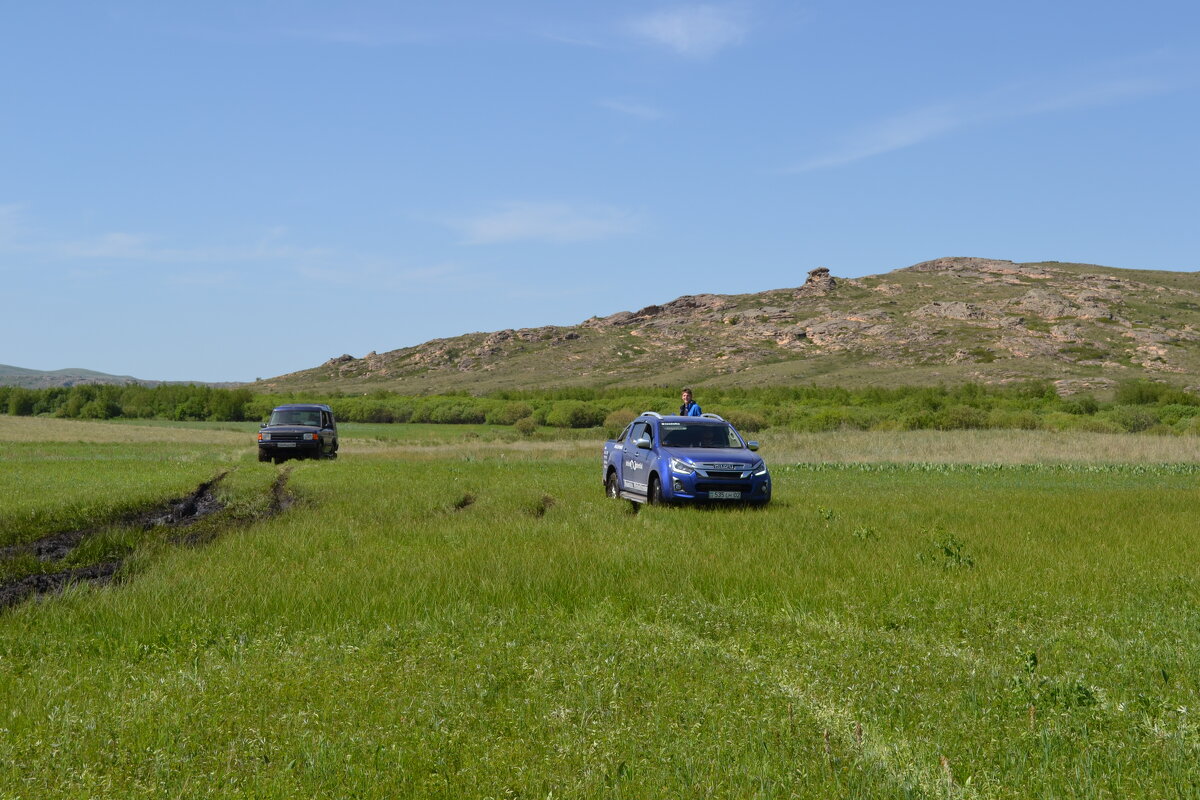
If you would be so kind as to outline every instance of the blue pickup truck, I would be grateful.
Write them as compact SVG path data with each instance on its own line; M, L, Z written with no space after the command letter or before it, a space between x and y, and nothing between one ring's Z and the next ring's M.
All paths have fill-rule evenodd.
M612 498L623 498L640 503L738 502L765 505L771 499L771 479L765 463L756 453L759 443L745 441L732 425L715 414L704 414L700 417L666 416L653 412L643 412L617 437L604 445L603 475L606 494Z

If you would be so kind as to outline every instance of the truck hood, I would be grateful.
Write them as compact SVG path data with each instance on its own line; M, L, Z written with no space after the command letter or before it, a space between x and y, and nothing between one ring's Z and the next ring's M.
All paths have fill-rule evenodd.
M280 433L310 433L317 432L322 429L317 426L295 425L272 425L261 428L259 432Z
M685 462L698 465L707 464L740 465L747 469L763 460L755 453L747 449L715 448L695 448L691 447L679 448L664 447L660 450L670 457L677 458Z

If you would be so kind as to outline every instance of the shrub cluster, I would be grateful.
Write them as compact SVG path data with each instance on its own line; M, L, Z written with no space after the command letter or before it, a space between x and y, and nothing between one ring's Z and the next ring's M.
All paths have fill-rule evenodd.
M1048 381L1000 387L969 384L955 386L848 389L833 387L787 387L744 389L703 389L697 394L705 410L719 413L748 434L770 427L804 431L861 430L900 430L1027 429L1200 434L1200 395L1162 384L1136 380L1119 386L1112 401L1101 401L1089 395L1060 398ZM521 425L522 431L541 424L563 428L603 428L615 434L644 409L670 413L677 408L672 389L581 389L506 391L478 397L463 393L411 397L382 391L360 396L255 394L246 388L222 389L196 385L126 386L84 385L40 390L0 386L0 412L16 415L41 415L83 419L154 418L177 420L261 420L277 405L290 402L329 402L340 420L355 422Z
M176 420L210 420L233 421L257 419L270 411L269 401L245 388L225 389L193 385L164 385L149 387L137 384L117 385L84 385L36 390L17 387L0 387L0 411L12 415L26 416L35 415L82 419L149 418Z

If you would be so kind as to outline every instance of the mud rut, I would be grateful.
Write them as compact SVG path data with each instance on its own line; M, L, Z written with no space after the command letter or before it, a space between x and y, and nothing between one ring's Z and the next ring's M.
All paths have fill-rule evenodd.
M223 472L201 484L191 494L137 511L106 525L55 533L27 543L0 548L0 561L28 554L43 562L60 562L94 535L115 528L138 528L147 531L159 528L179 531L167 539L170 543L192 545L211 541L226 531L247 522L231 517L213 529L197 532L187 530L197 522L225 510L225 505L216 495L214 489L228 473ZM33 597L59 592L70 585L82 582L102 584L112 581L124 563L122 559L20 577L0 584L0 612ZM279 472L270 489L270 502L265 512L254 517L254 521L266 519L281 513L291 506L295 499L287 487L290 470L285 468Z

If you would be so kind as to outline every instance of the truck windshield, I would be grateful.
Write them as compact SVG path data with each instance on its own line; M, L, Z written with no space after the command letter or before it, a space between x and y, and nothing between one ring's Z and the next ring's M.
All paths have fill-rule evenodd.
M661 426L663 445L668 447L693 448L743 448L742 442L732 427L726 424L700 423L669 423L664 422Z
M270 425L303 425L320 427L320 411L288 409L273 411L269 421Z

